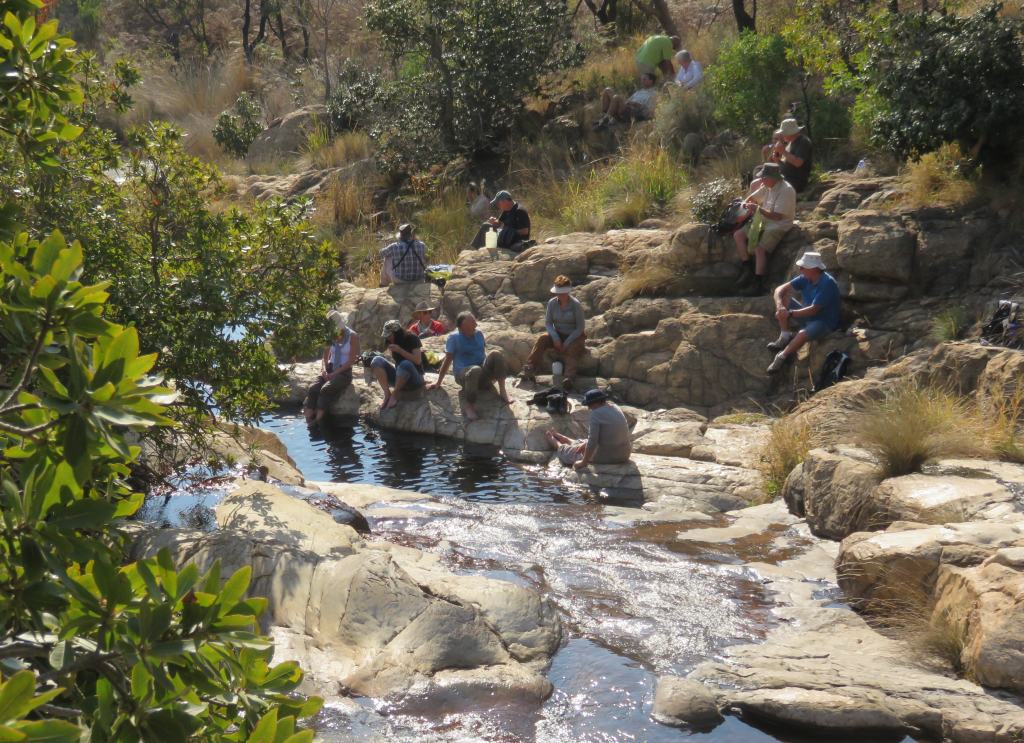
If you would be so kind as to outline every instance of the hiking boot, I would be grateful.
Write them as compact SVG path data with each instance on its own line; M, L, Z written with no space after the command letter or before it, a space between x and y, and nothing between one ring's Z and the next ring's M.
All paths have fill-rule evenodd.
M755 280L754 268L750 263L744 262L741 266L741 273L735 284L735 289L747 289Z
M779 351L774 358L765 371L770 374L779 371L784 366L788 359L784 352Z
M774 341L766 344L767 349L778 352L786 348L794 336L794 333L790 331L781 331L779 337Z

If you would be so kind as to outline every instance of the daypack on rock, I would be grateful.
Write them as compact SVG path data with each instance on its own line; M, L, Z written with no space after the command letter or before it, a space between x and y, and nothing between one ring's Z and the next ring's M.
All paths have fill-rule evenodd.
M716 224L711 227L713 233L720 235L730 235L744 226L749 220L751 216L750 212L743 206L743 200L736 198L731 201L725 208Z
M551 414L564 414L568 412L569 408L569 403L568 396L562 388L558 387L551 387L535 393L528 403L547 410Z
M1024 348L1024 331L1021 327L1022 317L1020 302L1008 300L1000 300L990 319L986 322L981 331L982 342L987 344L1003 346L1011 348Z
M840 381L846 376L850 362L850 356L845 352L838 350L832 350L825 358L820 372L815 384L813 392L817 392L834 385Z

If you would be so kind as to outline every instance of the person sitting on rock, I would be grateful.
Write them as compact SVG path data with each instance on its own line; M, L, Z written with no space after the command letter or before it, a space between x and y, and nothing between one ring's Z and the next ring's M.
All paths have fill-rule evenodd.
M772 144L763 147L764 160L780 164L783 178L792 185L798 194L806 188L809 181L813 162L813 144L795 118L786 118L781 123L779 128L774 134Z
M426 302L420 302L413 311L413 320L406 330L421 339L443 335L448 331L442 322L433 318L433 312L437 309L429 306Z
M546 353L553 349L565 364L563 386L567 389L571 388L575 378L580 357L585 351L585 318L582 305L571 293L572 288L571 281L567 276L559 275L555 279L550 291L554 295L547 304L545 319L546 332L538 337L522 371L523 379L533 379Z
M737 229L733 235L742 269L737 286L743 295L756 296L764 293L768 254L777 246L793 225L796 208L796 193L792 186L782 178L780 166L776 163L766 163L760 167L760 178L752 184L752 188L745 200L747 211L754 215L745 229ZM749 252L752 241L755 258L751 259Z
M426 262L426 248L423 242L416 239L415 226L407 223L400 226L395 241L380 251L382 262L380 281L382 287L394 284L423 282L425 278Z
M498 247L510 250L514 252L520 252L530 237L531 226L528 212L514 200L510 192L501 189L490 203L492 207L500 209L500 217L489 217L482 225L472 243L472 247L479 248L485 246L487 232L494 228L498 233Z
M322 358L322 371L317 381L310 386L303 403L303 413L308 423L314 419L318 423L322 421L330 407L352 383L352 366L359 357L360 351L358 335L348 326L345 316L336 309L328 313L328 317L335 325L337 332L331 343L325 348Z
M674 56L679 65L679 69L676 75L675 84L686 90L692 90L702 82L703 76L702 64L692 59L690 52L686 50L681 50Z
M475 182L470 182L467 189L467 207L472 218L476 220L484 220L489 216L491 207L489 199L484 190L484 185L482 180L479 185Z
M422 345L419 337L404 329L398 320L389 320L383 326L382 335L395 363L391 363L382 355L377 355L372 359L370 367L384 394L381 411L395 407L398 403L399 393L403 390L413 390L422 387L424 383L424 369L422 363Z
M621 464L629 461L631 453L631 441L628 421L620 408L613 403L608 402L608 394L602 390L594 388L585 393L583 402L590 408L589 433L587 440L573 440L553 430L546 431L547 441L554 447L560 462L577 470L582 469L592 462L596 464Z
M658 70L662 72L665 80L671 80L675 72L672 62L675 52L680 49L681 41L678 36L652 35L646 39L638 49L635 55L635 59L638 73L655 75Z
M640 86L627 100L617 94L610 88L605 88L602 94L602 117L592 126L596 130L606 128L617 122L628 124L632 122L648 120L654 118L657 96L654 73L642 73L640 77Z
M499 398L506 404L512 404L506 390L507 363L501 350L494 350L485 354L485 339L483 333L477 329L477 320L471 312L463 311L456 317L456 330L449 335L446 342L445 354L435 382L427 386L429 390L439 388L449 368L453 368L455 379L465 392L465 415L472 422L479 417L475 406L481 387L497 382Z
M839 288L834 278L828 273L820 254L816 252L807 252L796 262L801 274L774 290L775 315L780 327L780 336L766 347L778 352L767 369L768 374L776 372L807 342L817 340L838 329L841 324L841 302ZM791 328L795 324L801 324L802 328L794 334ZM796 300L793 295L799 291L802 302Z

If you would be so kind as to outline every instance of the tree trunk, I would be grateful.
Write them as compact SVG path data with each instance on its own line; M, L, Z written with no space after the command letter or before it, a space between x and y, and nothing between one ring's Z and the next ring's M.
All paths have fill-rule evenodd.
M666 0L651 0L654 14L663 29L668 36L680 36L679 32L669 10Z
M738 31L742 33L744 31L756 32L756 28L755 17L749 14L746 9L744 0L732 0L733 9Z
M280 43L282 51L282 56L287 61L290 57L290 52L281 12L278 8L274 14L274 21L276 21L276 26L272 24L272 28Z
M245 0L244 4L242 30L242 37L243 49L247 64L252 66L253 60L253 49L250 45L249 40L251 25L250 13L251 9L251 0Z

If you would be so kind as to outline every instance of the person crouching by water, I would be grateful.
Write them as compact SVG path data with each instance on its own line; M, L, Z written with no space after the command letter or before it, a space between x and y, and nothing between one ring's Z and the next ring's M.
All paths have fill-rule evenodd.
M413 319L407 330L421 339L430 337L434 337L444 335L447 331L446 327L440 321L433 318L433 313L436 308L430 306L424 302L420 302L413 311Z
M318 380L309 387L303 403L303 413L308 423L315 417L317 423L321 422L332 404L352 384L352 366L360 356L359 337L347 324L345 316L336 309L328 313L328 317L335 325L337 333L333 341L325 348L322 358L322 371Z
M530 218L527 211L516 202L508 191L503 190L498 192L490 205L500 210L500 217L490 217L481 226L471 245L475 248L485 247L487 232L494 228L498 233L498 247L516 252L522 249L522 244L530 239Z
M559 275L555 279L550 291L553 296L547 304L545 319L546 332L537 339L524 367L521 374L524 379L533 379L545 355L551 349L565 362L563 386L568 390L572 387L577 371L579 360L585 350L585 317L581 303L571 295L572 285L570 279L564 275Z
M444 359L439 370L437 380L426 389L438 389L449 369L453 367L455 379L465 392L465 415L471 421L477 420L479 416L475 406L481 387L497 382L500 398L506 405L511 403L506 390L507 363L502 352L497 349L485 354L485 339L483 333L477 329L477 321L472 313L463 311L456 317L456 330L447 337Z
M382 355L375 356L371 362L371 369L384 394L384 400L380 407L381 411L395 407L398 403L398 394L403 390L414 390L424 386L424 370L422 364L422 345L420 339L403 328L398 320L390 320L385 323L381 334L385 341L395 363L391 363Z
M608 394L602 390L595 388L586 392L583 400L590 410L589 433L587 440L574 440L553 430L546 431L546 438L555 449L559 460L565 465L579 470L591 463L598 464L621 464L629 461L631 453L631 441L628 421L620 408L613 403L608 402Z

